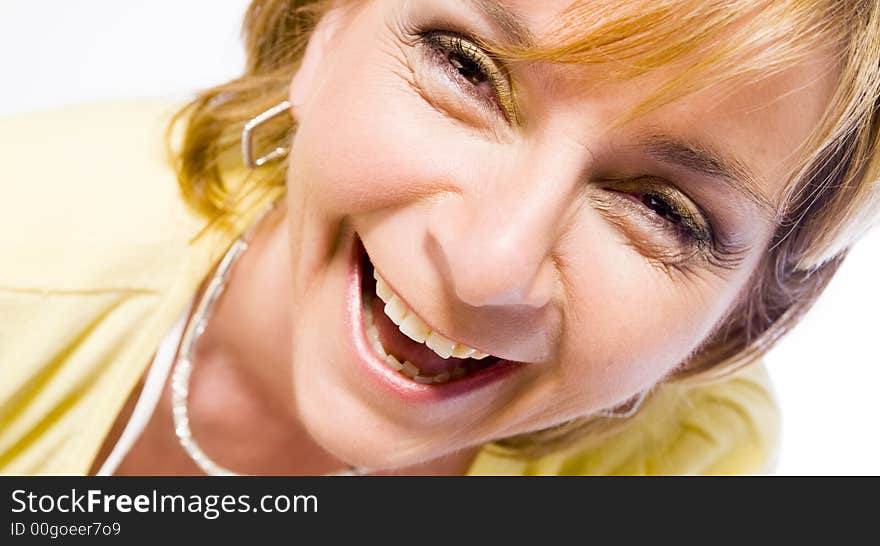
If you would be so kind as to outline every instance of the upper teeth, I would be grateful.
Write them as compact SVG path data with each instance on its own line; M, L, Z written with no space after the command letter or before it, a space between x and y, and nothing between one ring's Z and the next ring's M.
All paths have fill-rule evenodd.
M489 355L463 344L451 340L431 330L426 323L415 314L391 289L381 276L374 269L374 277L377 283L376 292L380 299L385 303L384 312L398 327L401 332L414 341L425 344L434 352L445 359L450 357L463 358L469 358L479 360L485 358Z

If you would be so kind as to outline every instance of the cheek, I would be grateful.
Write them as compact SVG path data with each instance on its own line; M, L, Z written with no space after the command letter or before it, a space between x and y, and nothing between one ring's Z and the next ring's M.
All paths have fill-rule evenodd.
M623 241L622 236L595 214L585 214L576 227L576 235L568 240L563 251L568 304L566 327L562 342L562 377L565 384L577 385L577 396L605 403L613 403L655 384L682 362L705 338L731 305L744 281L741 277L725 278L713 275L670 274L651 264Z
M474 156L471 144L477 140L439 114L411 87L400 71L407 70L393 55L379 53L373 58L349 59L335 64L339 67L346 67L343 74L330 73L326 81L335 83L323 86L300 121L291 152L291 164L296 166L291 177L292 191L307 192L312 201L333 216L362 213L402 204L436 192L469 170L465 158Z

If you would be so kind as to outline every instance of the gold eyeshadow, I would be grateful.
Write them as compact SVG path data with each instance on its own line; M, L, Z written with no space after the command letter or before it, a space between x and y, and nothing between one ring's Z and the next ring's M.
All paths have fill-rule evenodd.
M434 30L422 33L420 37L422 42L435 50L443 53L447 58L451 55L461 56L480 70L491 86L498 104L508 121L516 123L517 119L517 112L512 85L507 71L504 67L477 44L475 40L454 32Z
M658 208L665 208L676 216L672 218L658 213L656 218L665 222L671 227L685 231L688 237L697 243L706 245L711 244L713 237L713 230L709 222L698 206L678 190L665 183L649 178L639 178L631 180L625 180L614 183L609 189L620 192L643 196L643 203L647 208L650 204L645 201L649 198L657 199ZM675 225L677 219L679 225Z
M621 180L604 180L591 199L594 207L599 211L631 241L631 246L648 259L665 267L681 268L699 261L724 269L734 269L739 263L739 255L726 254L726 249L717 247L715 231L702 210L685 195L667 182L647 177ZM649 206L655 202L645 199L650 195L666 214L660 214Z

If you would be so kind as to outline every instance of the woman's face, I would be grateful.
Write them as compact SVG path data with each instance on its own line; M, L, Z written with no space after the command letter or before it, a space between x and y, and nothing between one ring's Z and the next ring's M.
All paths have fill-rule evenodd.
M728 84L702 90L617 128L613 122L651 94L673 72L664 70L621 83L602 81L603 67L520 63L504 72L467 37L502 43L528 34L542 43L569 1L375 0L330 13L313 36L302 67L291 84L291 99L299 125L291 150L288 199L293 273L293 380L297 409L306 426L327 449L350 462L375 468L403 466L499 438L544 428L623 403L661 380L697 350L739 298L769 245L776 205L792 157L820 117L831 90L823 59L817 58L759 82ZM386 281L378 299L374 270ZM470 359L442 358L450 352L464 356L477 349Z

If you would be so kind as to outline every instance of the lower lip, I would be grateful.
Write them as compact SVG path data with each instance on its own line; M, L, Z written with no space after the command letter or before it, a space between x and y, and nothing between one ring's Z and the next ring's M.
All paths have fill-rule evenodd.
M361 368L386 388L409 401L438 401L461 396L499 381L523 367L523 363L502 360L490 366L448 383L436 384L424 384L413 381L386 366L373 349L367 338L364 323L362 301L362 260L365 251L358 239L353 245L349 271L348 293L345 299L347 327L350 333L350 348Z

